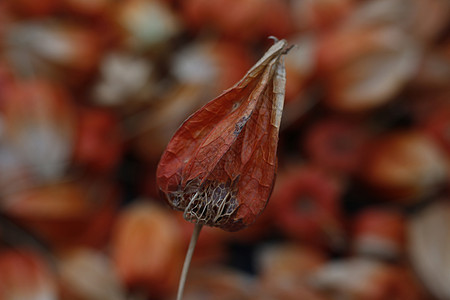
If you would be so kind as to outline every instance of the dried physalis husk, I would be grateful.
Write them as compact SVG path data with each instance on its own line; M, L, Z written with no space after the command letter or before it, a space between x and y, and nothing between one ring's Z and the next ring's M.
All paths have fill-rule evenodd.
M283 40L276 42L236 85L203 107L186 120L174 135L160 161L157 171L157 183L167 201L174 209L184 211L185 219L194 223L218 227L232 232L252 224L265 207L272 190L277 163L276 156L279 129L284 98L285 80L285 70L282 56L287 52L287 42Z
M408 230L409 234L409 251L412 259L412 263L418 274L430 291L439 299L450 299L450 270L449 266L450 258L450 252L448 251L450 244L450 203L448 202L440 202L433 204L413 217L410 222Z

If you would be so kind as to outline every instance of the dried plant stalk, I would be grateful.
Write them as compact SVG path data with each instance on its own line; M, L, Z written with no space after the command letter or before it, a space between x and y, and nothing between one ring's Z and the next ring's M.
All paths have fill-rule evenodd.
M198 224L196 224L193 231L183 266L182 272L180 278L177 295L177 300L181 300L183 295L184 289L185 284L190 264L195 248L200 232L203 226L204 225Z
M277 41L237 84L204 106L185 121L172 138L163 154L157 169L157 183L166 200L174 209L183 211L185 219L196 224L186 257L180 281L177 299L181 300L189 266L200 230L203 225L218 227L228 231L234 231L242 229L254 222L256 218L265 208L273 187L277 165L276 154L285 90L285 72L283 56L288 50L286 40Z

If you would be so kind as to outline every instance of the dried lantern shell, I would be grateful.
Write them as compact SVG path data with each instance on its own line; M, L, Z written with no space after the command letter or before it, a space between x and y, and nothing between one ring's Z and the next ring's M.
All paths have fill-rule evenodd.
M185 121L175 134L161 158L157 171L157 183L167 202L175 209L184 211L185 219L195 223L218 227L230 231L242 229L252 223L265 207L272 190L277 163L276 153L281 115L284 99L285 73L282 55L287 52L287 42L282 40L275 43L236 85L204 106Z

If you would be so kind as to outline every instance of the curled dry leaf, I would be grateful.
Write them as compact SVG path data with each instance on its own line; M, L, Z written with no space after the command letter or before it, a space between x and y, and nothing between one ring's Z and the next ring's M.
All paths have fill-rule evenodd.
M408 230L409 236L409 249L413 265L417 271L418 275L433 294L440 299L450 299L450 270L449 266L450 258L450 253L449 249L450 241L450 206L448 202L438 202L425 209L411 219Z
M272 190L277 163L276 156L279 129L284 98L285 80L285 70L282 56L287 52L287 41L281 40L274 44L237 84L199 110L183 123L170 142L160 161L157 171L157 182L168 203L175 209L183 211L185 219L195 223L219 227L225 230L235 231L252 224L265 207Z

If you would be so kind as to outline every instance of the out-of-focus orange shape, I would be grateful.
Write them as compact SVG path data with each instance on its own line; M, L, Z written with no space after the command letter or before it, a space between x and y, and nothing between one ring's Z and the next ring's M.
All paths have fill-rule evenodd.
M332 261L325 265L311 276L310 281L315 287L329 295L331 299L373 300L397 299L408 300L417 300L426 299L423 288L418 280L408 268L402 266L392 265L374 260L355 258L352 259Z
M75 128L72 100L66 90L59 85L42 79L14 81L6 85L2 92L3 99L0 105L0 113L2 113L5 131L5 140L21 158L24 163L30 168L31 172L41 179L45 180L59 178L64 172L68 164L72 149L72 141Z
M341 239L342 241L341 210L339 205L340 189L339 182L322 170L315 167L307 167L303 166L286 173L277 183L271 200L274 207L275 223L286 235L297 240L306 241L310 242L316 245L323 245L340 247Z
M182 260L182 254L181 233L174 215L167 210L157 204L141 202L133 205L122 212L117 221L112 238L112 258L115 264L119 276L124 284L131 288L144 291L149 295L156 298L174 291L179 274L179 266Z
M323 79L326 95L324 99L326 105L341 112L366 112L381 106L392 100L395 96L413 75L418 66L419 58L419 51L416 42L396 27L376 27L371 28L355 27L337 30L323 36L319 42L317 56L319 76Z
M368 133L364 129L363 124L354 122L341 118L325 118L317 121L310 127L305 136L304 145L305 151L312 162L327 169L340 172L346 174L352 173L356 171L360 165L364 155L365 148L369 138Z
M449 171L448 160L435 142L428 136L417 130L405 131L392 132L374 141L361 169L361 176L374 193L383 199L394 200L407 204L418 200L424 197L429 196L436 192L445 181Z
M116 209L115 192L113 188L98 184L94 186L84 185L79 182L66 182L62 183L55 183L19 191L7 196L1 203L3 211L9 216L54 247L59 249L71 247L78 244L84 244L94 246L100 246L106 242Z
M287 52L287 41L277 41L237 84L207 104L187 119L174 135L160 161L157 171L157 182L168 203L175 209L184 211L185 219L192 222L221 228L230 231L242 229L252 223L265 207L272 190L277 163L276 154L278 135L284 98L285 80L285 71L282 56Z
M78 125L74 148L74 162L92 171L102 173L111 172L118 163L121 158L123 145L122 144L122 137L121 130L115 115L107 110L96 108L84 108L80 110L78 118Z
M60 255L58 262L60 294L60 299L65 300L126 300L126 294L109 258L101 252L86 248L79 248Z
M186 0L181 3L181 13L185 20L186 26L195 30L199 30L207 28L215 30L221 35L244 41L254 41L268 35L274 35L282 37L286 37L289 33L293 31L293 22L290 14L288 5L285 1L269 0L244 0L238 1L216 0Z
M17 299L24 300L40 300L38 299L54 300L58 299L54 277L49 268L40 256L30 251L21 249L10 249L0 251L0 299L5 300L13 300Z
M371 255L387 259L398 259L403 255L406 245L406 219L401 212L391 209L383 208L368 208L359 213L353 223L353 251L358 254L367 255Z

